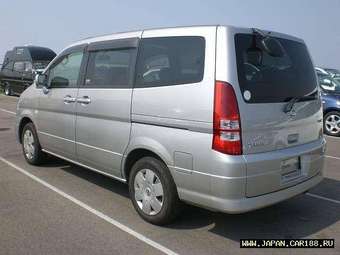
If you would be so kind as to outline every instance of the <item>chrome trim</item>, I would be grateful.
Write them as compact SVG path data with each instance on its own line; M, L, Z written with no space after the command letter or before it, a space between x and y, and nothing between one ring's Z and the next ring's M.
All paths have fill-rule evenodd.
M78 142L75 143L78 145L80 145L91 148L98 150L100 150L104 152L110 153L115 155L122 156L123 154L118 153L108 150L100 148L90 145Z
M47 133L40 131L38 133L49 136L55 138L63 140L74 143L77 145L80 145L94 149L102 151L116 155L121 156L123 156L123 154L122 154L108 150L97 147L90 145L74 141L75 140L71 140L57 136Z
M208 133L209 135L212 131L212 122L197 121L182 119L178 119L170 118L155 116L140 114L136 114L132 113L131 116L131 122L133 123L146 125L150 125L163 127L174 128L178 129L189 130L197 132Z
M47 133L40 131L38 131L38 133L44 135L59 139L70 142L74 143L75 141L74 140L70 140L62 137L57 136Z
M243 179L247 177L245 176L237 177L233 177L217 175L201 172L193 170L191 170L179 167L168 165L167 165L168 167L173 169L179 172L187 174L197 174L204 175L210 177L222 179Z
M55 153L49 151L45 149L42 149L44 152L52 155L67 161L82 167L86 168L90 170L101 174L109 177L113 179L115 179L121 182L126 183L126 179L121 178L107 173L94 168L78 162L67 158L59 155Z

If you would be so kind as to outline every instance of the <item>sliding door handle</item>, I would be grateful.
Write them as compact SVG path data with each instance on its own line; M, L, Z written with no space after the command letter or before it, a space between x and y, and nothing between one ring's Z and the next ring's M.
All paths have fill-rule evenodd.
M72 97L69 95L68 95L63 98L65 99L63 99L65 104L73 103L76 102L76 98Z
M91 99L87 96L83 96L82 98L77 98L77 103L84 104L90 104L91 103Z

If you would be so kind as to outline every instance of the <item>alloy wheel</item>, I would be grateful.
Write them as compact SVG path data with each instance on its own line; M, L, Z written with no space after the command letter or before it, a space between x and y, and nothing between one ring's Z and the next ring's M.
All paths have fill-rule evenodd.
M325 121L325 127L329 133L335 135L339 134L340 130L340 116L333 114L327 117Z
M33 159L35 151L34 142L34 137L32 132L30 131L32 130L27 129L24 134L23 140L23 144L24 150L26 156L29 160Z
M139 208L147 215L156 215L161 211L163 204L164 195L163 190L163 186L157 174L153 171L149 169L141 169L136 175L134 181L134 189L135 199Z

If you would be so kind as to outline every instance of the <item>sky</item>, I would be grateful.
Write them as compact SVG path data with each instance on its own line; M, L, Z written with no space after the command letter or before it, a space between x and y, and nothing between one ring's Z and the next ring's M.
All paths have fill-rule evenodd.
M91 1L59 0L55 1L41 0L0 0L0 62L2 62L5 52L15 46L30 44L48 47L58 52L71 43L87 37L124 31L137 30L158 27L211 24L232 25L246 27L256 27L291 34L304 39L311 53L315 65L336 68L340 69L340 0L205 0L146 0L142 1L122 0L101 0Z

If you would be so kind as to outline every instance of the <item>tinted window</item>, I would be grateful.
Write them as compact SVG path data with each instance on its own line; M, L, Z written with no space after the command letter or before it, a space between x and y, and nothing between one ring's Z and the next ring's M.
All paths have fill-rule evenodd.
M204 38L200 37L189 37L170 37L148 38L142 39L140 48L140 52L137 63L136 87L143 87L164 86L182 84L195 83L199 82L203 79L204 69L205 43Z
M108 88L122 88L131 87L131 69L134 65L135 53L136 49L123 49L121 50L106 50L100 51L90 52L85 83L85 87Z
M14 71L21 72L23 72L25 68L25 63L21 61L19 62L15 62L14 64L14 68L13 66Z
M237 62L239 82L242 93L249 90L251 97L247 102L252 103L257 103L280 102L287 101L294 97L298 97L310 94L316 91L317 82L315 75L315 71L308 53L306 46L302 43L291 40L277 38L285 50L284 56L278 57L271 56L264 50L258 37L254 42L252 34L237 34L235 38Z
M49 71L49 80L48 82L50 87L57 88L73 87L77 87L77 83L78 81L80 68L82 60L83 54L82 52L77 52L63 57L60 62L52 67Z

